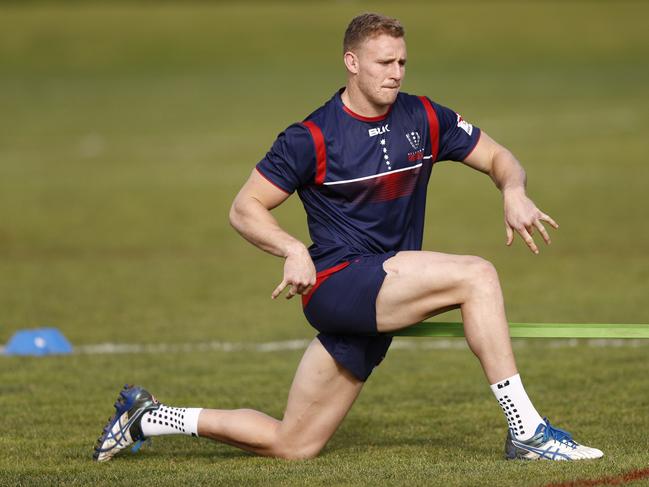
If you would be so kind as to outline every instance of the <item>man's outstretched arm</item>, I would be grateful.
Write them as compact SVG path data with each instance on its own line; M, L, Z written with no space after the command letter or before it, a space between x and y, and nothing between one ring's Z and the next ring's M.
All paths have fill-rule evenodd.
M476 147L463 162L471 167L489 175L503 194L504 206L504 215L508 246L512 244L514 237L514 231L518 232L533 253L538 254L539 250L532 237L535 228L537 229L546 243L551 244L551 238L541 222L547 222L556 230L559 226L550 216L542 212L526 194L526 175L522 166L510 151L496 142L483 131Z
M305 294L315 283L315 267L305 245L282 229L269 211L285 201L290 195L276 187L260 175L256 168L235 198L231 207L229 217L231 225L247 240L259 248L276 256L285 258L283 281L275 289L272 294L273 300L289 285L289 289L286 298L290 299L296 294Z

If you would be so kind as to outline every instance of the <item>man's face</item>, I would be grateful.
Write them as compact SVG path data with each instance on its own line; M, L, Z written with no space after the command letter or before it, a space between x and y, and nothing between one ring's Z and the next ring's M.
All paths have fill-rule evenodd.
M365 41L355 52L358 62L357 77L356 81L360 90L370 102L378 106L391 105L396 99L405 73L406 55L406 45L403 37L397 38L382 33Z

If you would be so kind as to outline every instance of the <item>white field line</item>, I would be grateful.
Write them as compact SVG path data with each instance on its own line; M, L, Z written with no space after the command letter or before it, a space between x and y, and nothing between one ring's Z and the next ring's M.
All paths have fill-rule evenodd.
M162 353L181 353L214 351L219 352L268 352L298 350L304 350L311 341L304 339L259 343L210 341L206 342L142 344L110 343L77 346L72 349L74 354L107 354Z
M169 343L147 344L107 343L91 345L83 345L74 347L74 354L93 354L176 353L207 352L275 352L299 350L304 350L312 340L306 339L296 339L294 340L264 342L260 343L211 341L200 343ZM590 339L586 340L570 339L561 340L537 340L536 343L549 348L573 348L581 345L585 345L590 348L636 348L649 345L649 340L631 339ZM418 350L457 349L468 349L464 339L402 339L394 340L391 349ZM514 348L525 348L529 346L528 341L514 340L513 344Z
M189 353L204 352L258 352L262 353L303 350L307 347L311 340L307 339L295 339L294 340L263 342L259 343L251 342L233 342L219 341L176 343L155 343L151 344L137 343L117 343L109 342L94 344L73 346L73 355L127 354ZM572 348L583 345L590 348L636 348L649 346L649 340L633 339L534 339L534 346L553 348ZM454 339L396 338L390 349L403 350L434 350L453 349L460 350L469 349L464 339ZM530 347L530 340L513 339L513 348L518 349ZM0 356L4 351L4 347L0 347Z

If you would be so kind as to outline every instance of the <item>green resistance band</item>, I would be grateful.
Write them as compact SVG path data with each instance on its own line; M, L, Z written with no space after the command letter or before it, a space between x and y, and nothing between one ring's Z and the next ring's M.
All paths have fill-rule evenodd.
M510 337L515 338L566 338L613 339L649 339L649 324L587 324L565 323L509 323ZM459 322L423 322L390 334L395 336L412 337L433 337L437 338L448 337L464 337L463 323Z

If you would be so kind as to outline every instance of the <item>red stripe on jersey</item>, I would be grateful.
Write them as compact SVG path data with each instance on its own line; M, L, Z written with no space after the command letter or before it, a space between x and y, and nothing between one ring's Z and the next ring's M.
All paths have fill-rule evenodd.
M431 153L433 162L435 161L438 155L439 145L439 122L435 110L430 102L427 97L423 96L418 96L423 105L425 109L429 124L429 128L431 145Z
M313 121L306 121L302 123L310 132L314 143L316 154L316 169L315 184L320 185L324 183L326 172L326 149L323 135L321 129Z
M351 262L345 261L335 266L321 271L316 274L316 283L307 294L302 295L302 304L305 308L311 298L320 285L335 273L339 271L348 266Z
M371 202L384 202L393 200L410 195L414 192L420 173L420 167L414 170L391 173L371 181Z
M385 172L374 177L342 182L344 184L324 184L324 190L327 197L360 205L367 203L382 203L411 195L416 189L421 176L423 164L392 172Z

